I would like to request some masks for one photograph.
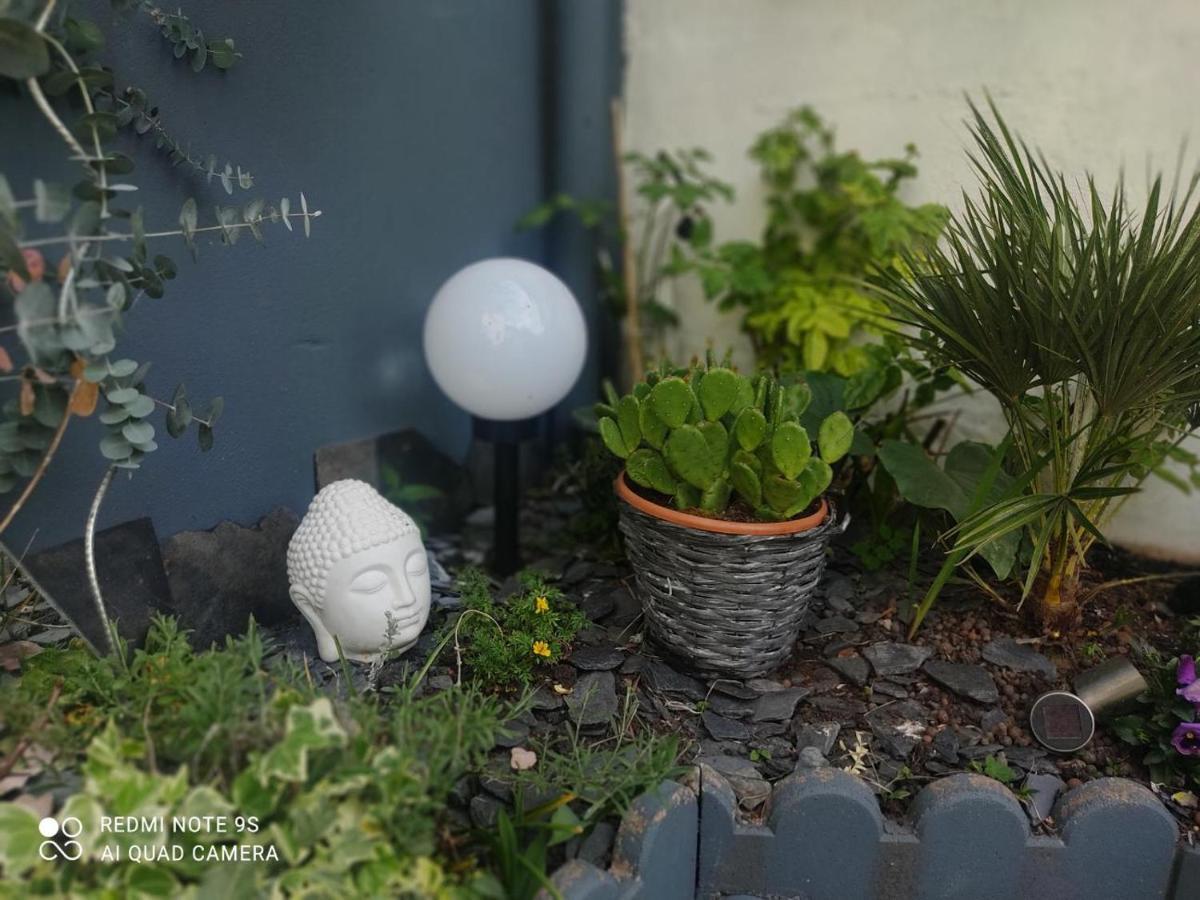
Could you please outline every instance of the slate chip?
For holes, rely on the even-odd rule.
[[[869,660],[876,674],[882,676],[907,673],[917,670],[932,654],[932,650],[928,647],[892,642],[882,642],[866,647],[862,654]]]
[[[993,704],[999,701],[999,692],[991,675],[984,667],[973,664],[947,662],[940,660],[931,660],[925,664],[924,671],[935,681],[962,697],[984,704]]]
[[[618,709],[618,701],[615,688],[615,676],[610,670],[584,673],[576,683],[573,690],[565,699],[569,714],[572,720],[581,725],[588,726],[608,723],[616,714]]]
[[[757,808],[771,796],[771,786],[750,761],[737,757],[721,755],[699,757],[697,764],[710,766],[728,781],[741,807],[746,810],[753,810]]]
[[[868,663],[862,656],[856,656],[830,658],[825,661],[827,665],[857,686],[866,686],[870,673],[870,667]]]
[[[860,630],[858,623],[842,615],[835,615],[815,622],[814,630],[823,635],[839,633],[852,633]]]
[[[1019,671],[1039,673],[1049,680],[1054,680],[1057,676],[1057,669],[1053,661],[1031,647],[1020,643],[1007,635],[991,641],[982,648],[982,656],[984,660],[995,665]]]
[[[615,669],[621,666],[624,661],[624,654],[619,648],[611,646],[593,646],[591,647],[577,647],[571,654],[567,661],[579,669],[585,671],[606,671]]]
[[[750,739],[752,735],[750,728],[741,722],[707,711],[702,714],[701,718],[705,728],[714,739],[722,741],[745,741]]]
[[[660,692],[681,694],[695,700],[701,700],[705,699],[707,692],[700,681],[677,671],[665,663],[659,660],[648,660],[644,670],[649,680],[651,687]]]
[[[797,728],[796,739],[796,746],[802,750],[809,747],[814,747],[824,756],[828,756],[832,751],[840,731],[840,724],[836,722],[828,722],[824,723],[806,723]]]
[[[885,752],[899,760],[905,760],[920,742],[926,728],[927,710],[913,701],[905,700],[883,705],[868,713],[865,718],[878,744]]]
[[[807,688],[787,688],[780,691],[771,692],[763,695],[755,702],[752,718],[754,722],[781,721],[789,721],[794,714],[797,703],[810,693]]]

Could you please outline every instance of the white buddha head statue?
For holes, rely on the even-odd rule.
[[[290,542],[287,557],[291,599],[314,630],[321,658],[329,663],[338,659],[338,642],[345,658],[364,662],[387,650],[406,650],[415,643],[429,616],[431,592],[427,558],[418,528],[411,518],[364,482],[347,478],[327,485],[315,497]]]

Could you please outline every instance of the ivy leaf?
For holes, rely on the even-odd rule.
[[[50,61],[47,46],[41,34],[26,23],[10,18],[0,18],[0,76],[21,80],[41,76],[50,69]]]

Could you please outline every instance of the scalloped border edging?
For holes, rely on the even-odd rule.
[[[821,768],[787,777],[774,786],[764,825],[739,823],[735,794],[725,778],[705,764],[699,768],[700,795],[689,785],[667,782],[637,799],[621,823],[608,870],[575,859],[552,875],[553,886],[568,900],[677,900],[720,897],[802,897],[806,900],[1002,900],[1047,897],[1063,900],[1192,900],[1200,897],[1200,851],[1179,846],[1177,825],[1150,790],[1128,779],[1104,778],[1087,783],[1062,796],[1053,811],[1061,838],[1032,835],[1027,815],[1009,790],[983,775],[964,773],[941,778],[920,791],[911,807],[911,825],[886,820],[872,791],[861,779],[839,769]]]

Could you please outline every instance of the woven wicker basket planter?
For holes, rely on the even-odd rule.
[[[846,523],[837,524],[826,500],[814,515],[781,523],[738,523],[685,514],[656,504],[631,491],[622,472],[615,485],[620,502],[620,526],[646,620],[648,637],[662,650],[703,673],[724,676],[753,677],[775,669],[790,655],[824,566],[826,545],[832,536],[843,531]]]

